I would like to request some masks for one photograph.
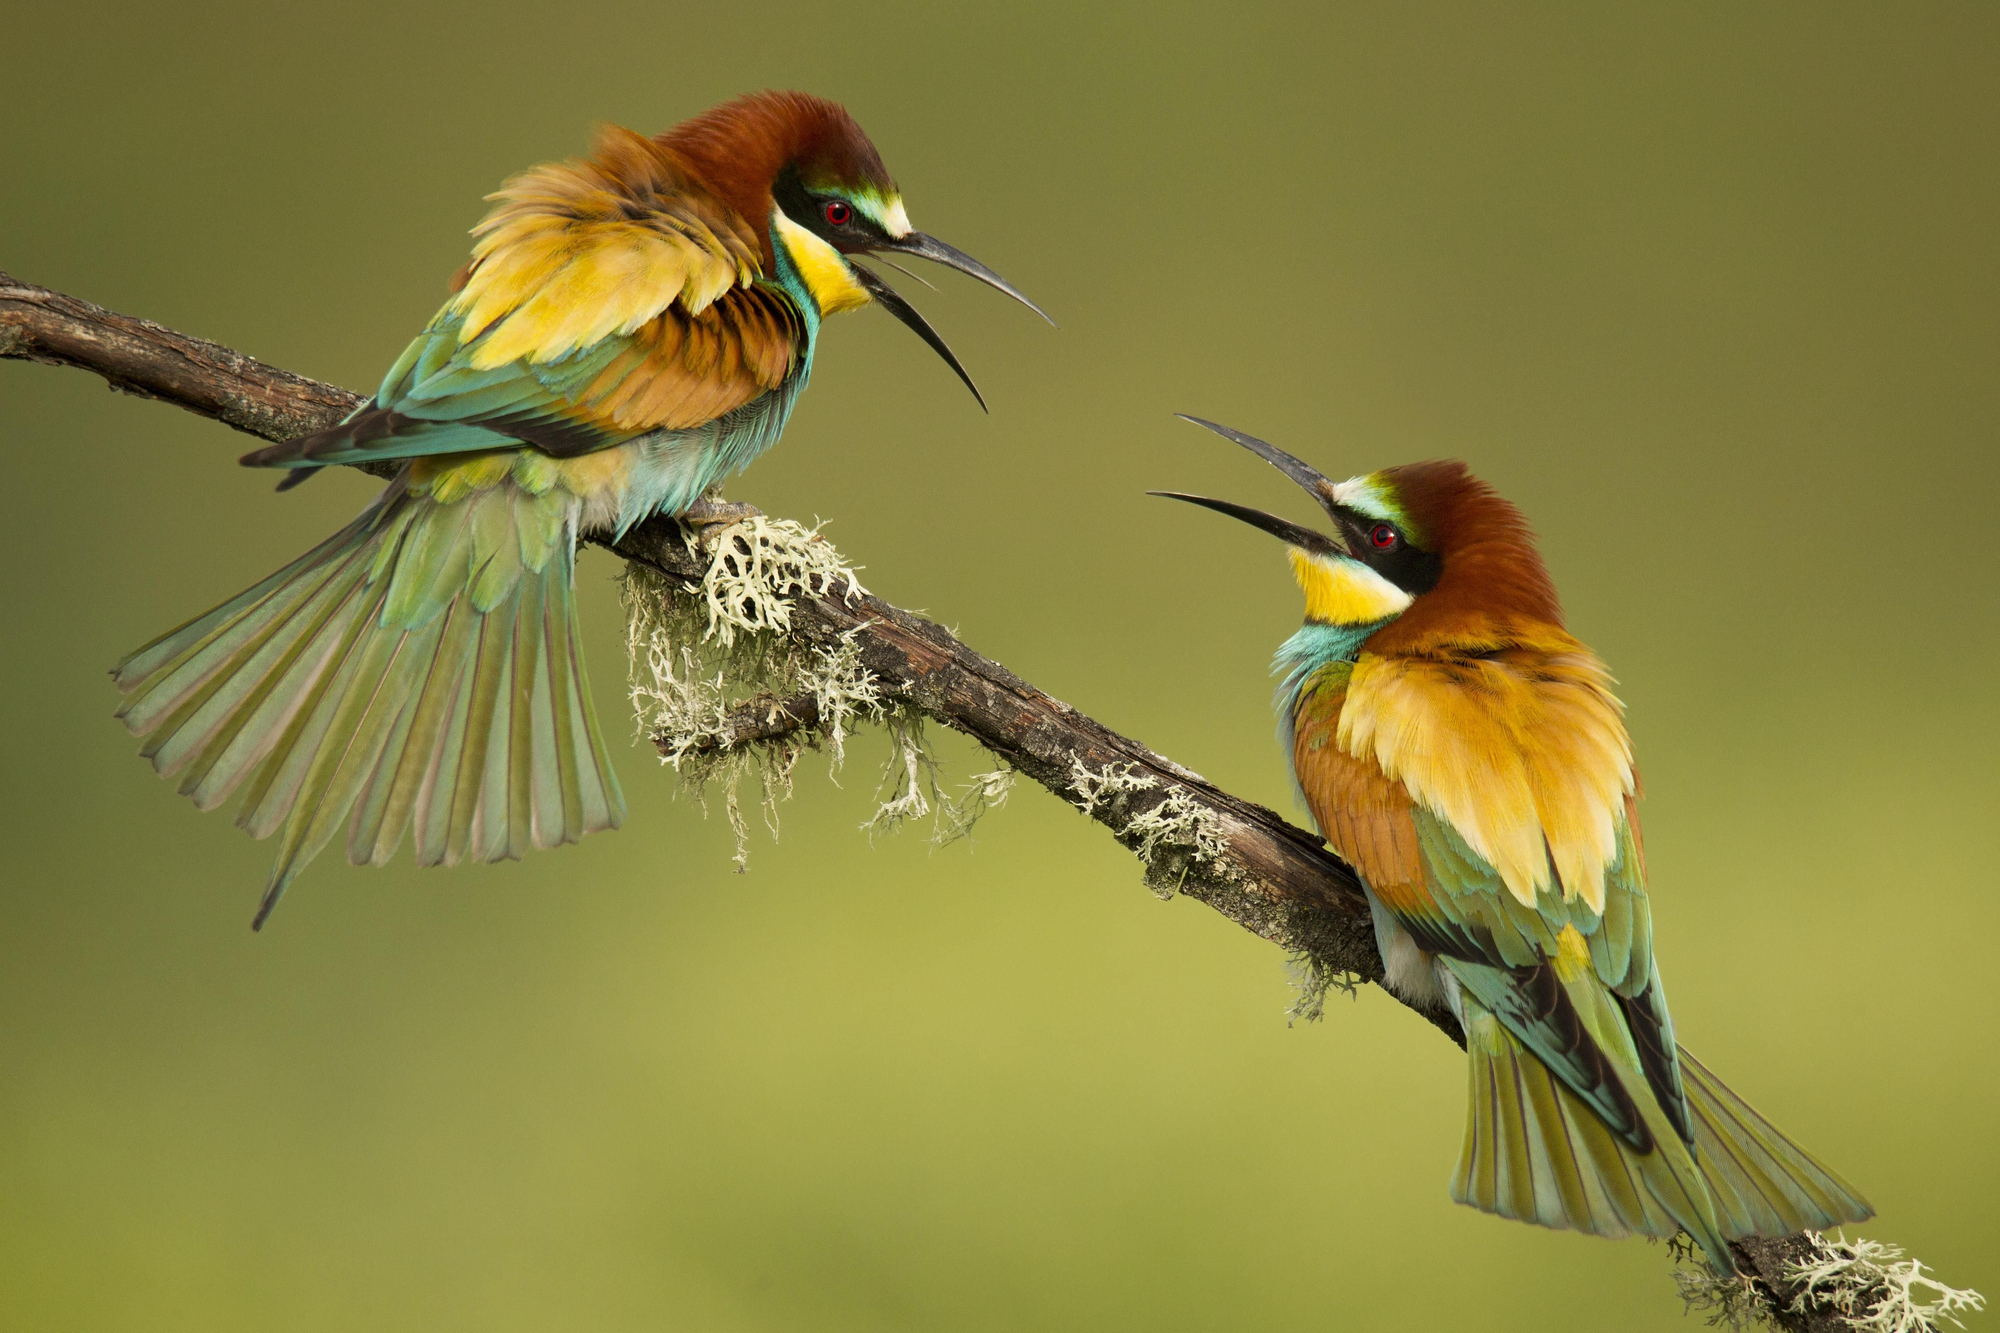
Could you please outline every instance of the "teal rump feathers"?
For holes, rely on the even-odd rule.
[[[280,836],[277,859],[255,921],[259,927],[305,862],[338,836],[354,864],[383,864],[408,832],[421,865],[510,859],[621,824],[626,807],[589,702],[572,595],[576,500],[559,490],[537,495],[502,484],[447,503],[407,492],[399,480],[347,528],[256,586],[129,655],[112,672],[127,699],[119,714],[157,770],[205,810],[242,793],[238,825],[256,838]]]

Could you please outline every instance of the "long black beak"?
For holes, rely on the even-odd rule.
[[[873,243],[870,249],[909,255],[933,261],[972,277],[1013,298],[1055,326],[1055,321],[1021,292],[994,271],[956,248],[923,233],[913,231],[902,237]]]
[[[1315,469],[1289,453],[1257,438],[1207,420],[1177,413],[1177,418],[1203,427],[1249,450],[1273,465],[1326,506],[1332,499],[1333,483]]]
[[[973,394],[983,410],[991,412],[976,384],[944,340],[916,309],[912,306],[881,277],[848,256],[849,264],[863,287],[867,289],[873,299],[910,328],[944,359]]]
[[[1333,540],[1313,530],[1261,510],[1217,499],[1186,493],[1149,490],[1148,495],[1175,499],[1206,507],[1239,519],[1279,538],[1290,545],[1322,554],[1336,552],[1339,548]]]
[[[1324,554],[1344,550],[1341,541],[1266,512],[1230,502],[1179,492],[1151,491],[1146,494],[1190,502],[1235,517],[1302,549]],[[1175,414],[1181,419],[1208,429],[1267,460],[1331,511],[1334,484],[1310,465],[1267,442],[1209,421],[1184,414]]]

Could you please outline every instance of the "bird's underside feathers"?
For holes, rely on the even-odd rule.
[[[561,458],[607,448],[655,431],[698,428],[780,387],[805,355],[802,316],[783,291],[763,280],[758,238],[744,219],[707,190],[675,151],[629,131],[607,126],[588,160],[540,166],[511,179],[478,229],[474,255],[460,288],[387,374],[372,404],[331,430],[256,451],[243,460],[256,466],[309,467],[530,445]]]

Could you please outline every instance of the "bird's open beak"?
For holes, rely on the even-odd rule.
[[[944,359],[973,394],[983,410],[990,410],[975,383],[948,345],[923,316],[880,276],[848,256],[848,262],[861,284],[874,300],[910,328]]]
[[[1028,307],[1053,325],[1054,321],[1015,287],[992,270],[957,249],[920,232],[913,231],[902,237],[872,242],[861,254],[885,254],[906,255],[927,259],[966,274],[1002,292]],[[880,276],[855,261],[858,255],[851,253],[846,256],[861,283],[871,297],[912,330],[937,352],[962,380],[985,411],[988,407],[972,378],[936,330]]]
[[[1328,536],[1267,512],[1225,501],[1181,492],[1150,491],[1146,494],[1190,502],[1235,517],[1304,550],[1320,553],[1347,552],[1339,536]],[[1333,483],[1303,461],[1266,442],[1212,422],[1178,413],[1179,418],[1204,427],[1266,459],[1316,498],[1326,508],[1332,503]]]
[[[1055,322],[1038,306],[993,270],[961,251],[924,233],[913,231],[902,237],[891,240],[873,242],[870,251],[880,251],[926,259],[963,273],[1009,296],[1044,318],[1054,327]]]
[[[1315,531],[1264,511],[1222,500],[1186,493],[1149,490],[1148,495],[1185,501],[1229,515],[1276,536],[1290,545],[1318,553],[1330,553],[1340,549],[1333,540]]]

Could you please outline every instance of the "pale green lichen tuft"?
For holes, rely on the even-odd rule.
[[[972,775],[959,795],[940,806],[932,837],[933,846],[942,847],[970,837],[974,826],[984,815],[1005,805],[1018,776],[1010,767]]]
[[[895,832],[910,821],[931,818],[930,844],[936,849],[970,837],[973,827],[984,814],[1005,804],[1017,774],[1007,768],[974,775],[960,793],[953,795],[943,790],[942,771],[928,742],[922,715],[900,710],[882,718],[891,745],[876,795],[877,810],[861,827],[870,834]]]
[[[895,832],[905,823],[931,814],[942,802],[938,786],[940,770],[928,744],[922,716],[901,711],[884,718],[891,749],[876,791],[877,811],[860,827],[870,834]]]
[[[1092,771],[1079,756],[1071,755],[1070,784],[1075,795],[1074,802],[1085,815],[1096,817],[1102,811],[1116,817],[1123,815],[1133,793],[1152,789],[1159,785],[1156,778],[1136,772],[1136,763],[1109,764],[1100,770]]]
[[[1287,960],[1288,979],[1295,992],[1295,999],[1286,1012],[1287,1026],[1321,1021],[1329,992],[1337,990],[1351,997],[1358,996],[1361,977],[1350,970],[1333,965],[1319,955],[1302,951],[1291,954]]]
[[[708,615],[703,638],[715,638],[728,648],[739,634],[781,636],[789,631],[791,604],[801,594],[824,594],[843,584],[847,596],[860,596],[866,591],[858,581],[855,569],[843,563],[836,549],[819,535],[820,525],[809,528],[796,522],[755,515],[719,533],[700,591]],[[690,549],[698,549],[691,534]]]
[[[1986,1298],[1975,1290],[1953,1288],[1925,1274],[1924,1265],[1893,1244],[1865,1239],[1848,1240],[1810,1233],[1814,1254],[1789,1268],[1786,1276],[1800,1286],[1789,1307],[1794,1313],[1813,1305],[1835,1310],[1853,1328],[1870,1333],[1936,1333],[1944,1319],[1963,1329],[1959,1313],[1983,1310]]]
[[[1828,1312],[1856,1333],[1940,1333],[1942,1320],[1963,1329],[1960,1313],[1983,1310],[1986,1299],[1975,1290],[1953,1288],[1925,1274],[1924,1265],[1890,1243],[1805,1232],[1812,1254],[1788,1266],[1784,1276],[1793,1287],[1786,1313]],[[1747,1275],[1721,1276],[1712,1271],[1686,1236],[1678,1236],[1668,1243],[1682,1266],[1674,1275],[1690,1313],[1704,1313],[1708,1324],[1738,1330],[1773,1322],[1759,1282]]]
[[[1667,1240],[1667,1247],[1678,1265],[1673,1274],[1687,1314],[1701,1314],[1708,1326],[1728,1328],[1736,1333],[1771,1322],[1763,1292],[1754,1278],[1746,1274],[1720,1275],[1710,1267],[1696,1244],[1682,1231]]]
[[[1160,779],[1138,772],[1136,763],[1114,763],[1094,771],[1078,757],[1072,755],[1070,782],[1077,808],[1107,824],[1145,865],[1144,880],[1150,890],[1163,900],[1171,899],[1183,886],[1189,873],[1198,872],[1211,878],[1234,879],[1239,874],[1227,856],[1228,838],[1221,818],[1179,785],[1171,786],[1162,798],[1136,810],[1136,795],[1160,788]]]
[[[933,841],[940,845],[966,835],[979,815],[1003,802],[1012,773],[981,774],[963,796],[944,797],[919,715],[896,707],[861,659],[858,627],[829,644],[809,644],[791,635],[791,609],[800,595],[866,591],[817,528],[758,515],[715,534],[702,584],[691,590],[639,565],[628,566],[622,590],[628,616],[630,695],[640,735],[655,744],[705,810],[711,784],[720,786],[740,868],[748,863],[748,827],[741,793],[747,777],[758,779],[761,812],[774,840],[779,830],[778,805],[792,794],[794,768],[807,748],[827,750],[836,780],[854,729],[865,722],[884,726],[891,738],[891,758],[871,831],[887,831],[916,816],[934,815]],[[788,725],[788,706],[809,698],[814,716],[809,725]]]

